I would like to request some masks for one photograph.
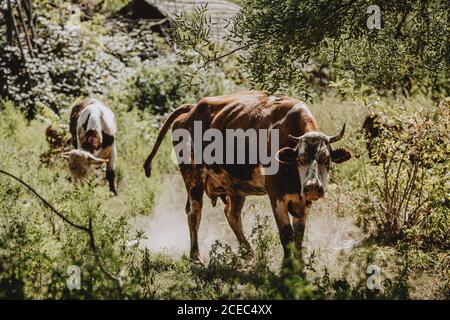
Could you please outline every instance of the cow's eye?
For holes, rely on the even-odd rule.
[[[322,157],[318,159],[318,163],[321,165],[323,165],[328,166],[330,163],[330,159],[326,157]]]

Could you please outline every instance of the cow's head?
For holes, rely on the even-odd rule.
[[[89,152],[81,149],[75,149],[68,152],[62,153],[61,156],[68,160],[69,168],[72,175],[75,180],[80,181],[84,180],[87,176],[91,170],[93,166],[102,164],[108,162],[108,159],[104,159],[96,157]]]
[[[295,148],[286,147],[278,151],[277,158],[281,163],[291,165],[297,165],[301,184],[301,196],[311,201],[315,201],[324,196],[325,188],[328,181],[328,173],[331,162],[340,163],[347,161],[351,158],[351,154],[348,150],[340,148],[335,150],[332,149],[331,144],[338,141],[343,137],[345,130],[345,123],[340,133],[334,136],[328,136],[320,132],[309,132],[299,137],[290,136],[290,138],[295,140],[297,144]]]

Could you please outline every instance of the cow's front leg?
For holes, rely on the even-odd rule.
[[[293,227],[295,235],[295,251],[296,257],[301,264],[305,263],[304,262],[302,252],[302,248],[304,237],[306,226],[306,213],[305,216],[301,218],[295,217],[293,217]]]
[[[115,185],[115,167],[116,157],[117,153],[115,145],[112,148],[111,156],[107,164],[106,174],[106,178],[109,184],[109,190],[115,195],[117,195],[117,191]]]
[[[301,254],[306,225],[306,223],[305,219],[301,219],[294,217],[293,220],[293,227],[295,235],[295,246],[298,253]]]
[[[307,211],[307,207],[301,203],[291,204],[289,207],[289,211],[293,217],[293,227],[295,235],[295,243],[296,251],[301,259],[302,247],[306,225]]]
[[[280,240],[282,244],[284,252],[284,265],[290,261],[292,254],[292,247],[294,244],[294,231],[290,222],[287,203],[283,200],[277,199],[271,199],[272,207],[274,215],[279,231]]]

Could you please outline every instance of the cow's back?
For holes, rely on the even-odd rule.
[[[73,146],[78,149],[77,142],[77,125],[80,114],[87,106],[96,102],[94,99],[88,98],[86,99],[80,100],[76,102],[75,103],[71,108],[70,120],[70,124],[69,124],[72,141]]]
[[[71,109],[70,122],[70,130],[72,139],[72,143],[75,148],[78,148],[77,143],[77,127],[81,117],[83,113],[87,112],[90,113],[88,109],[92,106],[93,108],[96,104],[100,105],[99,111],[102,115],[103,120],[108,124],[101,123],[102,129],[110,137],[114,138],[117,129],[116,126],[116,122],[114,114],[109,106],[103,102],[96,99],[88,98],[75,102]],[[87,122],[89,120],[89,116],[83,116]]]
[[[225,138],[227,129],[235,130],[240,129],[245,131],[249,129],[257,130],[264,129],[279,129],[279,147],[294,146],[295,142],[289,138],[289,134],[298,136],[310,131],[318,131],[317,125],[312,115],[302,101],[293,98],[270,95],[269,93],[260,91],[250,91],[224,96],[202,98],[191,111],[178,117],[173,126],[173,131],[181,128],[189,130],[192,136],[195,121],[201,121],[203,130],[214,129],[220,130]],[[215,164],[207,166],[213,182],[214,180],[221,181],[220,185],[229,189],[224,193],[241,192],[237,189],[231,190],[232,186],[239,186],[242,192],[248,194],[264,194],[264,183],[260,176],[259,164]],[[248,143],[246,143],[245,158],[248,158]],[[260,134],[256,134],[257,144],[259,145]],[[272,151],[268,140],[267,153]],[[292,175],[297,174],[295,170],[287,174]],[[226,157],[226,150],[223,150],[223,156]],[[210,185],[211,193],[214,186]],[[237,154],[236,145],[234,154]],[[293,189],[299,187],[295,185]]]
[[[212,115],[211,128],[218,129],[224,133],[228,129],[240,129],[244,130],[252,129],[256,130],[263,129],[276,129],[280,130],[280,142],[283,146],[293,141],[288,138],[289,134],[299,136],[310,131],[318,131],[318,127],[314,118],[306,106],[302,101],[293,98],[270,95],[266,92],[256,91],[252,92],[237,94],[229,96],[208,98],[202,99],[211,109],[218,108],[214,105],[220,105],[220,109]]]

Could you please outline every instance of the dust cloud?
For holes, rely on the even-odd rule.
[[[185,207],[187,197],[183,182],[180,175],[169,176],[165,182],[163,192],[157,200],[152,213],[148,216],[138,216],[133,223],[137,229],[143,229],[148,239],[141,244],[153,252],[164,253],[175,258],[179,258],[183,255],[189,255],[190,243],[189,232]],[[339,253],[350,249],[359,242],[362,237],[359,230],[354,224],[351,216],[338,217],[331,208],[330,200],[324,199],[313,205],[309,212],[304,244],[306,256],[313,253],[320,264],[329,267],[335,263]],[[216,208],[212,208],[209,198],[205,195],[199,234],[199,246],[202,257],[207,260],[212,246],[217,240],[227,244],[236,249],[238,245],[236,238],[229,226],[223,211],[224,206],[219,200]],[[277,233],[277,229],[272,214],[268,197],[250,197],[243,209],[243,221],[245,234],[249,236],[255,224],[256,215],[270,215],[271,230]],[[282,251],[281,245],[276,250]]]
[[[182,179],[180,175],[168,177],[163,187],[164,191],[157,200],[152,213],[148,216],[139,216],[133,224],[139,229],[143,229],[148,239],[141,244],[154,252],[162,252],[174,257],[180,257],[184,254],[189,255],[190,245],[190,238],[187,217],[185,210],[187,195]],[[237,248],[237,241],[227,221],[223,211],[225,206],[219,201],[215,208],[212,207],[208,197],[205,194],[201,221],[199,231],[199,244],[200,252],[203,258],[207,258],[212,245],[218,240],[228,244],[234,248]],[[250,232],[253,224],[249,219],[244,219],[245,228],[246,232]]]

